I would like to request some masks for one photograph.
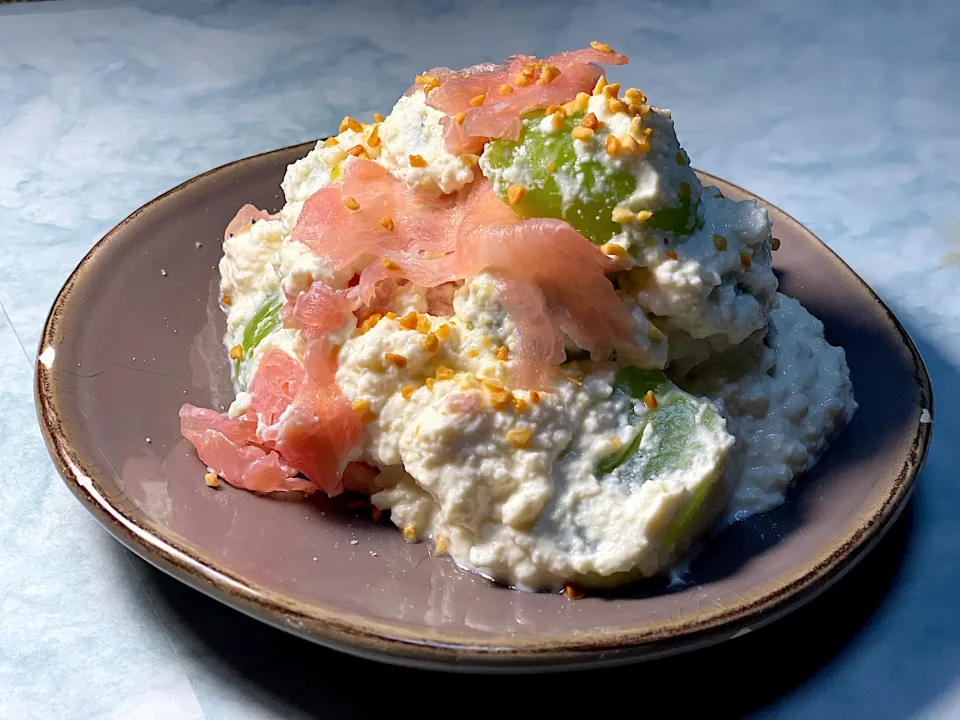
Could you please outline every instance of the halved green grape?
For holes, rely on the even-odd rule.
[[[242,358],[247,358],[254,349],[269,335],[281,327],[280,311],[283,305],[283,298],[279,295],[272,295],[267,297],[245,326],[242,337],[241,346],[243,351]],[[235,359],[233,365],[233,372],[235,380],[239,376],[241,359]]]
[[[612,220],[612,209],[625,203],[636,190],[637,179],[628,169],[610,170],[599,161],[578,159],[570,132],[583,121],[585,111],[563,118],[563,126],[557,132],[546,132],[539,127],[545,111],[537,111],[524,117],[519,140],[498,139],[491,142],[485,154],[485,166],[492,178],[495,191],[506,200],[509,186],[514,183],[504,178],[512,175],[523,178],[521,185],[527,190],[513,208],[522,217],[546,217],[563,219],[594,244],[601,245],[623,230],[622,226]],[[691,194],[681,195],[679,206],[655,209],[646,223],[649,228],[682,233],[690,231],[696,223],[696,211]],[[561,188],[568,188],[566,195]]]

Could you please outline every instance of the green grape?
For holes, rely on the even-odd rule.
[[[265,301],[250,319],[244,329],[241,346],[243,351],[243,357],[247,357],[266,337],[278,329],[281,325],[280,312],[283,305],[283,298],[278,295],[272,295],[267,297]],[[235,379],[239,376],[241,359],[236,359],[233,370]]]

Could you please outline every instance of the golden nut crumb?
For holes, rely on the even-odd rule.
[[[621,85],[618,83],[612,83],[614,84],[609,84],[604,87],[602,92],[604,96],[610,98],[614,98],[618,97]]]
[[[595,96],[602,94],[603,90],[606,86],[606,81],[605,76],[602,75],[597,81],[593,90],[592,93]]]
[[[745,250],[741,250],[739,253],[742,265],[745,269],[749,270],[752,265],[752,256],[749,252]]]
[[[635,217],[638,222],[644,222],[652,216],[653,212],[646,210],[642,210],[637,212]]]
[[[221,299],[221,303],[226,306],[231,306],[232,304],[232,298],[228,295],[224,295]]]
[[[455,114],[454,118],[457,124],[462,124],[464,121],[467,114],[466,111],[462,111]]]
[[[419,317],[419,313],[412,311],[402,317],[399,321],[400,326],[406,329],[412,330],[417,328]]]
[[[618,139],[613,135],[608,135],[605,142],[605,150],[608,155],[612,157],[619,155],[620,149],[620,145]]]
[[[412,385],[406,385],[402,387],[401,392],[403,399],[408,400],[412,395],[415,389]]]
[[[357,144],[350,148],[347,152],[350,155],[354,157],[366,156],[367,153],[365,147],[361,144]]]
[[[551,126],[556,130],[560,130],[564,124],[564,120],[566,116],[565,111],[561,108],[550,115],[551,121]]]
[[[429,352],[436,352],[439,347],[439,340],[437,335],[433,333],[430,333],[425,336],[421,342],[422,347]]]
[[[513,405],[515,410],[520,413],[526,412],[528,409],[528,404],[524,399],[515,397],[513,401]]]
[[[644,396],[644,403],[646,407],[652,410],[658,408],[658,403],[655,395],[652,390],[648,390]]]
[[[382,123],[383,122],[385,118],[380,114],[375,112],[374,114],[373,112],[373,117],[374,121],[378,123]]]
[[[556,163],[552,161],[547,165],[547,170],[550,172],[554,172],[556,169]]]
[[[506,439],[516,447],[522,449],[528,447],[533,434],[532,428],[513,428],[506,433]]]
[[[584,596],[583,590],[579,587],[575,585],[569,583],[564,585],[564,593],[566,597],[572,600],[582,599]]]
[[[431,323],[429,317],[426,315],[419,315],[417,321],[416,329],[419,333],[424,334],[428,334],[431,330]]]
[[[468,357],[472,358],[476,358],[478,356],[479,352],[478,350],[474,348],[475,349],[470,349],[467,353]]]
[[[526,188],[521,185],[513,184],[509,186],[507,191],[508,201],[511,206],[515,206],[521,202],[527,191]]]
[[[596,41],[591,41],[590,46],[595,50],[602,53],[610,53],[614,52],[609,44]]]
[[[637,88],[630,88],[625,91],[624,96],[631,104],[638,104],[645,103],[647,99],[643,92]]]
[[[532,80],[523,73],[519,73],[513,77],[513,83],[521,87],[525,87],[529,85]]]
[[[434,76],[428,75],[416,75],[415,78],[415,84],[422,85],[429,85],[433,83],[439,79]]]
[[[448,547],[447,541],[441,536],[438,536],[436,540],[435,553],[437,555],[443,554],[447,551]]]
[[[359,398],[354,400],[351,404],[352,409],[357,412],[360,413],[366,412],[369,408],[369,402],[363,398]]]
[[[433,378],[426,378],[424,382],[428,390],[433,391],[435,383],[435,379]]]
[[[546,65],[541,72],[540,78],[537,81],[537,85],[543,85],[548,84],[554,80],[562,74],[560,70],[556,67],[551,65]]]
[[[218,488],[220,483],[217,474],[213,472],[207,472],[204,477],[205,483],[208,487],[213,488]]]
[[[388,311],[385,315],[385,317],[391,320],[395,320],[397,317],[396,313],[392,311]]]
[[[618,207],[613,209],[611,216],[611,220],[616,223],[621,224],[632,223],[639,215],[639,213],[636,215],[626,208]]]
[[[727,248],[727,239],[723,235],[715,234],[712,237],[713,243],[717,251],[725,251]]]
[[[618,139],[621,152],[632,154],[636,154],[640,152],[641,146],[637,139],[628,133],[624,133]]]
[[[361,323],[358,329],[359,334],[363,335],[374,327],[382,319],[382,315],[379,313],[370,313]]]
[[[345,116],[341,122],[339,129],[341,133],[349,129],[360,133],[363,129],[361,123],[349,116]]]
[[[506,95],[511,93],[515,90],[511,85],[503,83],[499,87],[497,92],[501,95]]]
[[[677,260],[678,259],[678,255],[676,251],[672,250],[665,252],[666,257],[669,259],[673,260]]]
[[[616,98],[610,98],[607,102],[607,107],[609,111],[614,114],[620,113],[625,111],[626,107],[624,103],[620,99]]]
[[[402,535],[404,539],[408,542],[415,542],[417,538],[417,529],[415,524],[409,524],[402,529]]]
[[[586,142],[592,138],[594,134],[594,131],[588,128],[581,126],[576,126],[571,132],[572,139]]]
[[[530,401],[534,404],[539,404],[541,397],[539,392],[534,390],[529,392],[529,397]]]
[[[385,229],[389,231],[393,231],[395,227],[393,220],[388,216],[384,216],[378,223]],[[399,265],[397,267],[393,269],[399,269]],[[393,264],[396,265],[396,263]]]
[[[625,248],[618,244],[614,243],[606,243],[600,246],[600,250],[606,255],[618,258],[625,258],[628,254]]]
[[[342,200],[344,206],[350,210],[354,211],[359,210],[360,206],[358,202],[355,198],[348,196]]]
[[[407,365],[407,358],[402,355],[388,352],[384,354],[384,359],[388,362],[392,364],[401,369],[405,368]]]
[[[379,126],[374,126],[367,139],[367,144],[371,147],[378,147],[381,143],[379,136]]]
[[[491,405],[497,410],[501,410],[513,402],[513,396],[510,391],[503,389],[491,389],[490,392]]]
[[[771,244],[771,248],[774,252],[775,251],[779,250],[781,246],[781,241],[777,238],[772,238]]]
[[[234,360],[240,360],[243,356],[243,349],[242,345],[238,344],[231,348],[229,353],[229,357]]]
[[[339,141],[334,137],[329,137],[324,141],[325,147],[330,147],[338,145]]]
[[[439,365],[436,370],[435,375],[436,380],[442,381],[452,379],[454,375],[454,371],[450,368],[443,365]]]
[[[487,94],[480,94],[469,99],[469,104],[474,107],[480,107],[484,102]]]
[[[395,262],[387,258],[381,258],[381,265],[389,271],[396,271],[400,270],[400,266]],[[392,229],[392,221],[390,221],[390,225],[387,229]],[[384,218],[384,220],[391,220],[388,218]],[[383,221],[381,221],[381,225],[384,225]]]
[[[467,153],[460,156],[460,161],[467,167],[473,167],[478,165],[480,157],[474,154]]]
[[[592,112],[589,112],[583,119],[581,123],[581,127],[587,128],[591,130],[596,130],[599,126],[599,121],[596,115]]]
[[[505,345],[498,348],[495,354],[496,359],[502,361],[507,361],[509,358],[509,349]]]
[[[443,324],[436,329],[435,333],[437,337],[441,340],[445,340],[449,337],[450,333],[450,328],[449,324]]]
[[[416,154],[412,154],[408,156],[409,163],[411,167],[422,168],[428,167],[425,159],[420,155]]]

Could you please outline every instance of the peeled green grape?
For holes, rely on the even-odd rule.
[[[278,295],[273,295],[266,298],[264,302],[247,323],[244,329],[241,345],[243,352],[243,357],[247,357],[266,337],[278,329],[281,325],[280,312],[283,305],[283,298]],[[239,376],[241,360],[237,358],[234,362],[233,373],[235,378]]]

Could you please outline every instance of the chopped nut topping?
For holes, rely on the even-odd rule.
[[[625,153],[632,154],[640,153],[641,145],[633,136],[628,133],[625,133],[619,137],[618,141],[619,141],[620,150]],[[647,144],[647,148],[649,148],[649,144]]]
[[[531,79],[522,73],[518,73],[513,79],[514,84],[523,87],[529,86]]]
[[[640,140],[642,136],[641,123],[641,118],[637,117],[632,117],[629,128],[629,132],[635,139]]]
[[[406,542],[415,542],[417,538],[417,528],[415,524],[409,524],[402,529],[402,535]]]
[[[207,472],[204,477],[205,483],[208,487],[213,488],[218,488],[220,483],[217,474],[213,472]]]
[[[435,379],[433,378],[426,378],[424,382],[425,382],[425,386],[429,389],[427,390],[433,391],[435,383]]]
[[[401,390],[401,395],[403,399],[408,400],[412,395],[415,389],[412,385],[404,385]]]
[[[389,271],[395,271],[400,270],[400,266],[395,262],[387,258],[381,258],[381,265]],[[392,221],[390,221],[390,227],[387,229],[392,229]],[[383,218],[386,220],[391,220],[388,218]],[[381,221],[381,225],[383,225],[383,221]]]
[[[515,90],[511,85],[503,83],[499,86],[498,90],[498,94],[502,95],[506,95],[511,93]]]
[[[381,143],[379,136],[379,126],[374,126],[367,139],[367,144],[371,147],[378,147]]]
[[[409,163],[411,167],[422,168],[427,167],[427,163],[424,158],[420,155],[416,154],[412,154],[408,156]]]
[[[338,145],[339,141],[334,137],[329,137],[324,141],[325,147],[330,147]]]
[[[655,395],[653,390],[648,390],[644,396],[644,403],[647,408],[652,410],[658,408],[658,403]]]
[[[621,87],[620,83],[613,83],[605,86],[602,91],[603,95],[609,98],[617,98]]]
[[[361,335],[364,334],[375,327],[377,323],[384,317],[378,312],[374,312],[367,316],[361,323],[358,330]]]
[[[347,152],[350,155],[354,157],[366,156],[367,154],[366,148],[361,144],[357,144],[350,148]]]
[[[385,229],[389,231],[393,231],[395,227],[394,222],[389,216],[383,216],[379,222],[380,225]],[[399,265],[394,268],[391,269],[399,269]],[[395,265],[397,263],[392,263]]]
[[[373,117],[374,121],[378,123],[382,123],[383,122],[385,118],[380,114],[375,112],[374,114],[373,112]]]
[[[437,337],[441,340],[445,340],[449,337],[450,333],[450,326],[447,324],[443,324],[437,328],[435,332]]]
[[[526,412],[528,408],[528,404],[524,399],[515,397],[513,401],[513,406],[516,411],[521,413]]]
[[[624,112],[626,108],[625,104],[617,98],[610,98],[607,102],[607,107],[610,112],[614,114]]]
[[[385,317],[391,320],[395,320],[397,317],[396,313],[392,311],[388,311],[385,315]]]
[[[345,116],[341,122],[339,129],[341,133],[349,129],[360,133],[363,129],[361,123],[349,116]]]
[[[359,210],[360,206],[358,202],[355,198],[348,196],[342,200],[344,206],[350,210],[354,211]]]
[[[591,41],[590,46],[595,50],[602,53],[610,53],[614,52],[609,44],[596,41]]]
[[[676,251],[670,250],[665,253],[666,257],[669,259],[673,260],[677,260],[678,259],[678,255]]]
[[[546,65],[541,72],[541,74],[537,82],[538,85],[543,85],[548,84],[561,75],[561,71],[557,67],[550,65]]]
[[[613,209],[611,216],[611,220],[616,223],[624,224],[633,222],[637,215],[625,208],[618,207]]]
[[[624,96],[631,104],[639,104],[646,103],[647,98],[642,91],[637,88],[630,88],[625,91]]]
[[[781,246],[781,241],[777,238],[772,238],[771,244],[771,248],[774,252],[775,251],[779,250]]]
[[[462,163],[467,167],[472,167],[476,166],[479,162],[480,157],[474,154],[466,153],[459,156]]]
[[[464,122],[466,115],[466,111],[462,111],[455,114],[454,118],[457,124],[461,124]]]
[[[550,172],[554,172],[556,169],[556,163],[552,161],[547,165],[547,170]]]
[[[526,188],[521,185],[513,184],[509,186],[507,191],[508,201],[511,206],[515,206],[521,202],[527,191]]]
[[[242,358],[243,354],[243,350],[242,345],[238,344],[231,348],[229,353],[229,357],[234,360],[238,360]]]
[[[504,345],[498,348],[495,354],[496,359],[501,361],[505,361],[509,360],[509,351],[508,346]]]
[[[429,317],[426,315],[419,315],[418,318],[416,328],[417,331],[422,334],[428,334],[431,330],[431,325]]]
[[[597,81],[593,90],[592,93],[595,96],[602,94],[603,90],[607,84],[606,81],[605,76],[602,75]]]
[[[468,357],[472,358],[476,358],[478,356],[479,352],[478,350],[474,348],[475,349],[470,349],[467,353]]]
[[[600,246],[600,250],[606,255],[618,258],[625,258],[628,254],[625,248],[618,244],[614,243],[606,243]]]
[[[641,210],[636,213],[636,220],[639,222],[644,222],[652,216],[653,212],[646,210]]]
[[[611,444],[615,450],[619,450],[622,446],[622,442],[618,436],[612,435],[609,439]]]
[[[415,78],[415,83],[421,85],[428,85],[437,80],[436,76],[424,75],[417,75]]]
[[[407,365],[407,358],[402,355],[388,352],[384,354],[384,358],[387,362],[391,363],[397,367],[401,369],[405,368]]]
[[[351,404],[352,409],[357,412],[360,413],[366,412],[369,408],[369,403],[367,400],[360,398],[354,400]]]
[[[529,396],[530,401],[534,404],[538,404],[540,401],[540,392],[533,390],[535,391],[530,391]]]
[[[438,536],[436,540],[435,551],[435,555],[439,555],[443,554],[447,551],[448,547],[447,541],[441,536]]]
[[[421,342],[422,347],[429,352],[436,352],[439,346],[439,339],[437,334],[428,332]]]
[[[491,403],[494,409],[501,410],[509,404],[511,404],[514,398],[510,391],[503,389],[494,389],[490,391]]]
[[[745,269],[750,270],[752,263],[752,257],[750,253],[745,250],[741,250],[739,253],[742,265]]]
[[[232,304],[232,298],[228,295],[224,295],[221,299],[221,303],[226,306],[231,306]]]
[[[576,126],[571,132],[572,139],[586,142],[592,138],[594,134],[594,131],[588,128],[581,126]]]
[[[558,108],[555,112],[550,115],[551,126],[556,130],[560,130],[563,126],[566,115],[564,110],[562,108]]]
[[[581,127],[587,128],[591,130],[596,130],[599,126],[599,120],[593,112],[589,112],[583,119],[581,123]]]
[[[474,107],[478,107],[484,104],[486,96],[485,94],[481,94],[471,98],[469,101],[469,104]]]
[[[620,149],[620,145],[618,139],[613,135],[608,135],[605,142],[605,149],[608,155],[615,157],[619,155]]]
[[[583,590],[579,587],[575,585],[569,583],[564,585],[564,592],[567,597],[572,600],[582,599],[584,596]]]
[[[527,447],[532,437],[533,431],[529,428],[513,428],[506,433],[506,439],[516,447],[522,449]]]
[[[712,237],[713,243],[717,251],[725,251],[727,248],[727,239],[723,235],[715,234]]]
[[[398,321],[401,327],[412,330],[417,328],[419,317],[418,313],[414,311],[410,311]]]
[[[454,371],[450,368],[443,365],[439,365],[436,370],[435,375],[436,380],[448,380],[452,379],[454,375]]]

